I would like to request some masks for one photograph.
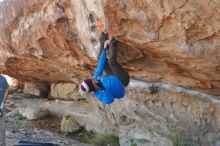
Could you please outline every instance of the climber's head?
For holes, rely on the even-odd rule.
[[[87,79],[84,79],[80,86],[80,89],[84,92],[88,93],[94,91],[95,91],[95,87],[93,83],[93,79],[89,78],[85,78]]]

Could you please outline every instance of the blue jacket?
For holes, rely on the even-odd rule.
[[[0,75],[0,106],[4,98],[5,90],[8,89],[8,84],[6,78],[4,76]]]
[[[105,88],[105,89],[103,92],[100,87],[95,91],[93,92],[96,98],[102,102],[104,104],[109,104],[113,103],[115,98],[119,99],[120,98],[124,97],[125,93],[124,85],[122,83],[117,77],[113,75],[107,76],[102,76],[103,72],[105,68],[105,64],[107,60],[106,55],[106,49],[104,48],[103,47],[102,52],[99,61],[98,66],[93,76],[94,79],[100,79]]]

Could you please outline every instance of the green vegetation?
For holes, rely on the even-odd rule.
[[[16,116],[13,123],[14,127],[14,129],[19,129],[23,128],[24,124],[27,120],[27,118],[26,117],[19,114],[20,115],[16,115]]]
[[[22,115],[18,115],[17,118],[18,121],[22,121],[27,120],[27,117],[26,117]]]
[[[108,146],[106,145],[110,146],[108,145],[113,146],[120,146],[119,142],[119,138],[117,136],[111,135],[96,135],[96,136],[90,139],[88,143],[91,144],[93,144],[103,146]]]
[[[133,144],[129,145],[131,146],[137,146],[137,144],[135,143]]]
[[[176,136],[172,136],[171,138],[173,145],[174,146],[185,146],[185,145],[183,141],[181,136],[179,135],[174,135]]]

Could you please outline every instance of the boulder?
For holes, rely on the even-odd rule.
[[[41,108],[33,106],[29,106],[27,107],[19,108],[18,111],[21,115],[25,117],[29,120],[34,120],[38,119],[43,118],[49,115],[50,113],[48,110],[48,109]]]
[[[48,95],[50,88],[48,83],[42,82],[26,82],[24,86],[24,88],[23,92],[26,94],[34,95],[35,96],[40,97],[44,97],[48,96]]]
[[[76,89],[77,85],[73,83],[55,83],[57,84],[52,84],[50,88],[51,88],[50,95],[52,97],[58,99],[72,100],[76,98],[77,98],[77,91]]]
[[[79,130],[80,130],[81,127],[80,126],[74,118],[69,115],[64,115],[66,116],[63,116],[61,124],[61,132],[67,133],[76,132]]]

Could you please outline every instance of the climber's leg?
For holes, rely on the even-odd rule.
[[[111,69],[112,73],[120,79],[124,85],[125,86],[127,86],[129,84],[130,78],[128,72],[123,69],[121,65],[117,63],[117,39],[116,41],[113,37],[112,40],[110,42],[109,47],[110,57],[108,61],[109,65]]]

